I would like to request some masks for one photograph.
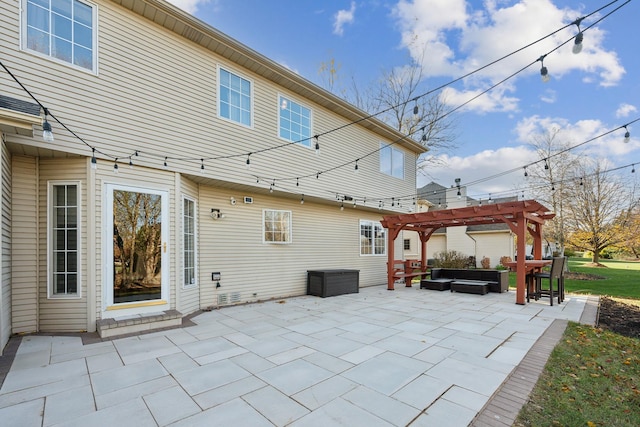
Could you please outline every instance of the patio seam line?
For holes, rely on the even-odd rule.
[[[567,320],[556,319],[552,323],[538,339],[527,353],[523,359],[494,393],[470,423],[469,427],[479,427],[499,423],[512,426],[520,410],[527,400],[544,368],[553,348],[560,340],[568,324]],[[505,409],[498,403],[505,398],[517,404],[512,410]],[[522,377],[528,377],[526,384],[521,381]],[[536,378],[531,378],[532,374]]]

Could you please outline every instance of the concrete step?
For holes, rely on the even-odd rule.
[[[167,310],[161,312],[115,318],[100,319],[96,323],[98,335],[102,338],[108,338],[123,335],[164,328],[180,326],[182,323],[182,313],[176,310]]]

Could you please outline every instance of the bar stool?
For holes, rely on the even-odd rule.
[[[552,263],[551,268],[549,272],[540,272],[534,274],[535,284],[535,294],[537,299],[543,296],[549,296],[551,306],[553,305],[554,297],[557,297],[559,305],[564,299],[564,282],[563,273],[566,261],[566,257],[554,257]],[[542,281],[549,279],[549,285],[548,289],[542,287]],[[554,291],[554,280],[558,284]]]

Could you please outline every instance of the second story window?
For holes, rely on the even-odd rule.
[[[25,47],[30,50],[38,52],[64,62],[72,64],[92,71],[95,70],[96,7],[88,3],[76,0],[23,0],[26,7],[26,18],[23,24],[24,32],[23,37],[26,41]]]
[[[404,179],[404,154],[402,151],[387,144],[381,143],[380,156],[380,172],[397,178]]]
[[[252,125],[252,90],[250,81],[219,67],[219,116],[241,124],[251,128]]]
[[[279,137],[292,142],[298,142],[302,145],[312,147],[311,134],[311,110],[285,97],[279,96]]]

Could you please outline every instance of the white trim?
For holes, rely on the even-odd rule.
[[[170,241],[169,189],[162,190],[145,187],[132,186],[118,183],[109,182],[104,184],[103,191],[103,199],[104,203],[102,223],[103,259],[102,318],[107,318],[162,311],[170,308],[170,256],[171,252]],[[163,266],[161,276],[161,296],[158,300],[138,301],[127,303],[113,303],[113,235],[109,234],[113,232],[113,190],[118,190],[158,195],[161,197],[161,230],[162,252],[161,265]],[[162,302],[159,304],[149,304],[145,306],[145,302],[151,303],[156,302]]]
[[[313,139],[314,134],[313,129],[314,120],[313,119],[313,109],[310,107],[288,95],[278,92],[277,95],[277,123],[276,130],[278,138],[284,141],[291,142],[296,142],[295,145],[303,147],[309,149],[315,149]],[[285,98],[287,101],[294,102],[305,109],[309,110],[309,131],[310,133],[308,142],[308,146],[301,142],[295,140],[284,138],[280,135],[281,126],[280,125],[282,108],[281,107],[281,98]]]
[[[293,218],[292,211],[288,210],[276,209],[268,209],[266,208],[262,210],[262,240],[263,244],[288,245],[293,243]],[[289,217],[289,240],[281,242],[275,241],[269,241],[265,239],[266,230],[265,229],[265,214],[267,211],[274,212],[279,212],[288,213]]]
[[[56,300],[62,299],[66,300],[71,299],[82,299],[82,253],[84,252],[82,246],[82,216],[82,194],[81,181],[71,180],[49,180],[47,183],[47,199],[46,203],[47,209],[47,299]],[[52,244],[53,238],[53,190],[54,186],[62,186],[75,185],[77,188],[77,204],[76,208],[77,228],[77,256],[76,260],[77,276],[77,294],[55,294],[53,291],[53,265],[56,261],[53,255],[53,248]]]
[[[359,251],[359,255],[363,257],[379,257],[386,256],[387,252],[388,234],[386,229],[381,225],[379,221],[371,220],[366,220],[360,219],[358,225]],[[372,253],[367,254],[362,252],[362,225],[366,225],[371,226],[372,236],[371,247]],[[376,227],[379,227],[384,233],[384,238],[383,253],[379,254],[375,253],[375,235]]]
[[[99,33],[98,26],[98,5],[88,0],[76,0],[92,8],[92,70],[57,58],[49,54],[45,54],[27,47],[27,9],[26,5],[28,0],[19,0],[20,14],[20,18],[19,22],[20,28],[20,49],[25,52],[63,65],[68,66],[78,70],[96,75],[98,74],[98,37]]]
[[[187,195],[183,194],[181,200],[181,222],[180,220],[181,228],[181,239],[179,244],[181,257],[180,258],[180,270],[182,286],[183,289],[193,289],[199,287],[198,258],[199,255],[198,250],[198,207],[196,199]],[[184,270],[185,266],[184,257],[184,236],[185,232],[184,227],[184,202],[186,199],[194,204],[194,214],[193,218],[194,224],[194,248],[193,246],[194,254],[194,284],[185,284],[184,279]]]
[[[254,97],[254,90],[255,84],[254,80],[241,73],[236,71],[231,67],[224,65],[217,64],[216,87],[216,97],[217,117],[222,120],[250,129],[254,129],[255,116]],[[221,116],[220,111],[220,89],[221,85],[220,78],[220,70],[222,69],[227,72],[247,81],[251,84],[250,93],[250,103],[251,107],[250,116],[251,123],[248,126],[240,121],[236,121],[230,118]]]

